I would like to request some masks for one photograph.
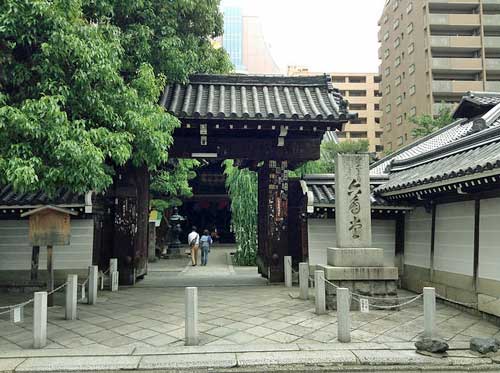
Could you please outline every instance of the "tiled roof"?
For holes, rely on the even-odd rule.
[[[472,123],[461,119],[456,121],[428,136],[418,140],[408,145],[370,165],[370,175],[377,176],[388,175],[388,166],[393,162],[399,160],[405,160],[428,152],[439,148],[445,145],[449,144],[466,135],[472,126]]]
[[[330,77],[326,75],[322,76],[302,77],[269,76],[229,75],[205,75],[199,74],[190,76],[189,84],[173,84],[166,87],[160,103],[172,114],[181,119],[212,118],[228,118],[238,120],[258,119],[265,118],[275,120],[314,121],[346,121],[350,118],[354,118],[355,114],[349,114],[346,102],[342,97],[337,89],[333,88]]]
[[[482,115],[494,106],[500,104],[500,92],[468,92],[461,100],[459,105],[456,109],[453,115],[454,118],[471,118]]]
[[[500,140],[478,147],[474,147],[440,159],[394,173],[387,182],[376,189],[376,193],[384,193],[446,180],[454,178],[482,172],[488,170],[495,169],[500,167]]]
[[[48,204],[61,205],[84,205],[84,196],[72,193],[64,189],[57,190],[55,194],[50,197],[45,192],[23,193],[18,193],[9,185],[5,186],[0,186],[0,206],[32,206]]]
[[[312,192],[314,199],[314,206],[329,207],[335,207],[335,175],[331,174],[322,174],[320,175],[305,175],[304,180],[309,191]],[[372,194],[371,197],[371,203],[373,207],[381,207],[383,206],[388,207],[392,205],[382,197]],[[372,189],[378,185],[380,185],[380,180],[372,179],[370,183]]]
[[[480,117],[460,123],[450,125],[437,133],[424,138],[417,144],[405,149],[394,157],[382,162],[374,167],[379,172],[383,166],[390,165],[389,181],[378,187],[375,192],[384,194],[389,192],[398,191],[419,186],[483,172],[500,167],[500,103]]]

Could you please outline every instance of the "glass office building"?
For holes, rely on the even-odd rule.
[[[224,17],[224,27],[223,46],[229,55],[232,63],[234,64],[236,70],[245,70],[245,66],[243,64],[243,19],[241,11],[241,8],[233,7],[228,7],[223,9]]]

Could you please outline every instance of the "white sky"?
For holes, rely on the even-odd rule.
[[[221,5],[232,5],[241,6],[244,15],[260,17],[263,27],[266,40],[269,45],[273,56],[284,74],[288,65],[303,65],[316,72],[377,72],[379,63],[377,55],[378,47],[377,35],[378,29],[377,22],[381,15],[385,0],[223,0]]]

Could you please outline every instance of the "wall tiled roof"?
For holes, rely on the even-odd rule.
[[[73,193],[61,188],[52,196],[50,196],[43,192],[21,193],[15,191],[11,185],[0,187],[0,205],[7,206],[31,206],[48,204],[61,205],[84,205],[84,196]]]
[[[264,118],[276,120],[339,121],[345,121],[356,116],[348,112],[347,103],[337,90],[333,88],[330,77],[326,75],[309,77],[263,76],[231,75],[203,75],[199,74],[190,76],[189,84],[173,84],[166,87],[160,103],[172,114],[181,119],[209,118],[256,119]]]

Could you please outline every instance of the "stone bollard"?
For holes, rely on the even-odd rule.
[[[431,287],[424,287],[423,290],[424,324],[424,331],[423,338],[433,338],[435,335],[435,323],[436,305],[436,301],[435,288]]]
[[[88,290],[88,304],[93,305],[97,304],[98,279],[98,267],[96,266],[89,266]]]
[[[198,329],[198,291],[197,287],[186,287],[185,290],[185,346],[193,346],[198,345],[199,340]]]
[[[299,298],[303,300],[307,300],[308,298],[309,286],[309,267],[308,263],[302,262],[300,263],[299,264],[299,278],[300,294]]]
[[[69,274],[67,277],[66,293],[65,314],[65,320],[76,320],[77,314],[77,305],[78,283],[78,275]]]
[[[351,341],[350,330],[350,298],[349,289],[345,288],[337,288],[336,292],[337,300],[337,313],[338,335],[338,341],[344,343],[348,343]]]
[[[110,267],[109,265],[110,271],[110,288],[112,292],[117,291],[118,291],[119,280],[118,265],[118,260],[115,258],[111,258],[110,261]]]
[[[33,348],[42,348],[46,346],[47,336],[47,292],[35,292],[34,295],[33,322]]]
[[[315,283],[315,309],[317,315],[326,314],[326,301],[325,284],[324,271],[320,270],[316,270],[314,273]]]
[[[284,259],[284,266],[285,286],[287,287],[292,287],[292,257],[290,256],[285,256]]]

